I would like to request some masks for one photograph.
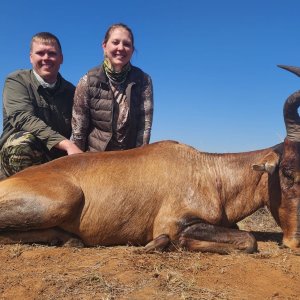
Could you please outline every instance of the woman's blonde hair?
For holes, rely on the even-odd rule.
[[[134,38],[132,30],[126,25],[122,23],[117,23],[112,25],[111,25],[106,32],[104,38],[103,43],[107,43],[113,30],[115,30],[117,28],[122,28],[128,31],[131,37],[132,45],[134,51]]]

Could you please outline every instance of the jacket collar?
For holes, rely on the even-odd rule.
[[[59,72],[57,76],[56,86],[53,90],[55,93],[59,93],[65,89],[65,82],[66,82]],[[33,72],[33,70],[31,70],[31,78],[34,85],[37,89],[45,89],[42,85],[38,80]]]

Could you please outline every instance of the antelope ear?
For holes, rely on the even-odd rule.
[[[266,172],[269,174],[273,174],[277,167],[279,163],[279,156],[278,154],[274,152],[270,152],[257,163],[252,165],[252,169],[256,171]]]

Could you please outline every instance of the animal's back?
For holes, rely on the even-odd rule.
[[[43,165],[26,169],[0,184],[0,188],[4,188],[14,198],[16,188],[21,196],[24,190],[27,194],[38,190],[39,197],[50,197],[54,191],[64,189],[66,193],[59,193],[58,200],[66,203],[74,201],[68,197],[80,194],[82,203],[79,209],[73,212],[74,216],[64,223],[60,227],[81,237],[86,244],[100,244],[105,245],[131,243],[136,244],[143,244],[152,239],[152,231],[153,223],[165,199],[172,194],[174,188],[178,189],[178,180],[182,180],[182,173],[177,171],[180,165],[182,170],[190,165],[184,162],[186,148],[190,152],[190,147],[174,142],[160,142],[133,150],[97,153],[87,153],[61,158]],[[180,182],[182,188],[183,182]]]
[[[122,244],[129,242],[136,244],[143,244],[152,239],[153,225],[155,219],[166,199],[178,193],[178,189],[185,190],[183,186],[187,177],[182,178],[182,173],[190,164],[183,163],[180,152],[185,151],[186,146],[171,142],[164,142],[154,144],[141,148],[122,152],[98,153],[94,155],[87,155],[89,161],[89,167],[85,169],[84,176],[77,176],[78,184],[83,191],[85,204],[82,211],[79,230],[89,237],[89,243],[99,243],[103,245]],[[112,237],[109,233],[114,232]],[[93,233],[90,228],[94,228]]]
[[[67,203],[72,202],[74,197],[80,197],[80,205],[74,210],[68,221],[63,223],[60,227],[81,237],[87,245],[99,244],[104,245],[123,244],[130,242],[134,244],[144,244],[153,238],[153,230],[157,217],[169,219],[173,216],[183,215],[185,208],[206,211],[205,204],[199,201],[199,181],[203,181],[203,189],[207,191],[207,185],[212,184],[208,190],[212,191],[215,187],[214,174],[208,176],[211,163],[215,164],[216,159],[210,160],[211,154],[201,153],[191,147],[176,142],[167,141],[156,143],[132,150],[96,153],[85,153],[61,158],[43,165],[27,169],[0,184],[0,189],[6,185],[5,189],[9,194],[18,187],[21,195],[23,191],[38,190],[41,197],[51,197],[51,192],[59,190],[60,201]],[[218,160],[231,164],[234,159],[224,160],[220,155]],[[202,194],[201,201],[206,201],[207,197]],[[210,205],[214,202],[209,197]],[[62,188],[67,192],[61,193]],[[216,169],[214,165],[211,169]]]

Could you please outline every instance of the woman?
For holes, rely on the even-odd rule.
[[[127,26],[123,24],[114,24],[106,32],[102,46],[104,53],[104,60],[102,64],[91,70],[81,78],[75,92],[72,122],[72,132],[73,140],[78,147],[83,151],[104,151],[128,149],[141,146],[149,143],[152,123],[153,111],[153,97],[152,82],[150,76],[145,73],[140,69],[131,65],[130,61],[134,50],[134,38],[131,29]]]

